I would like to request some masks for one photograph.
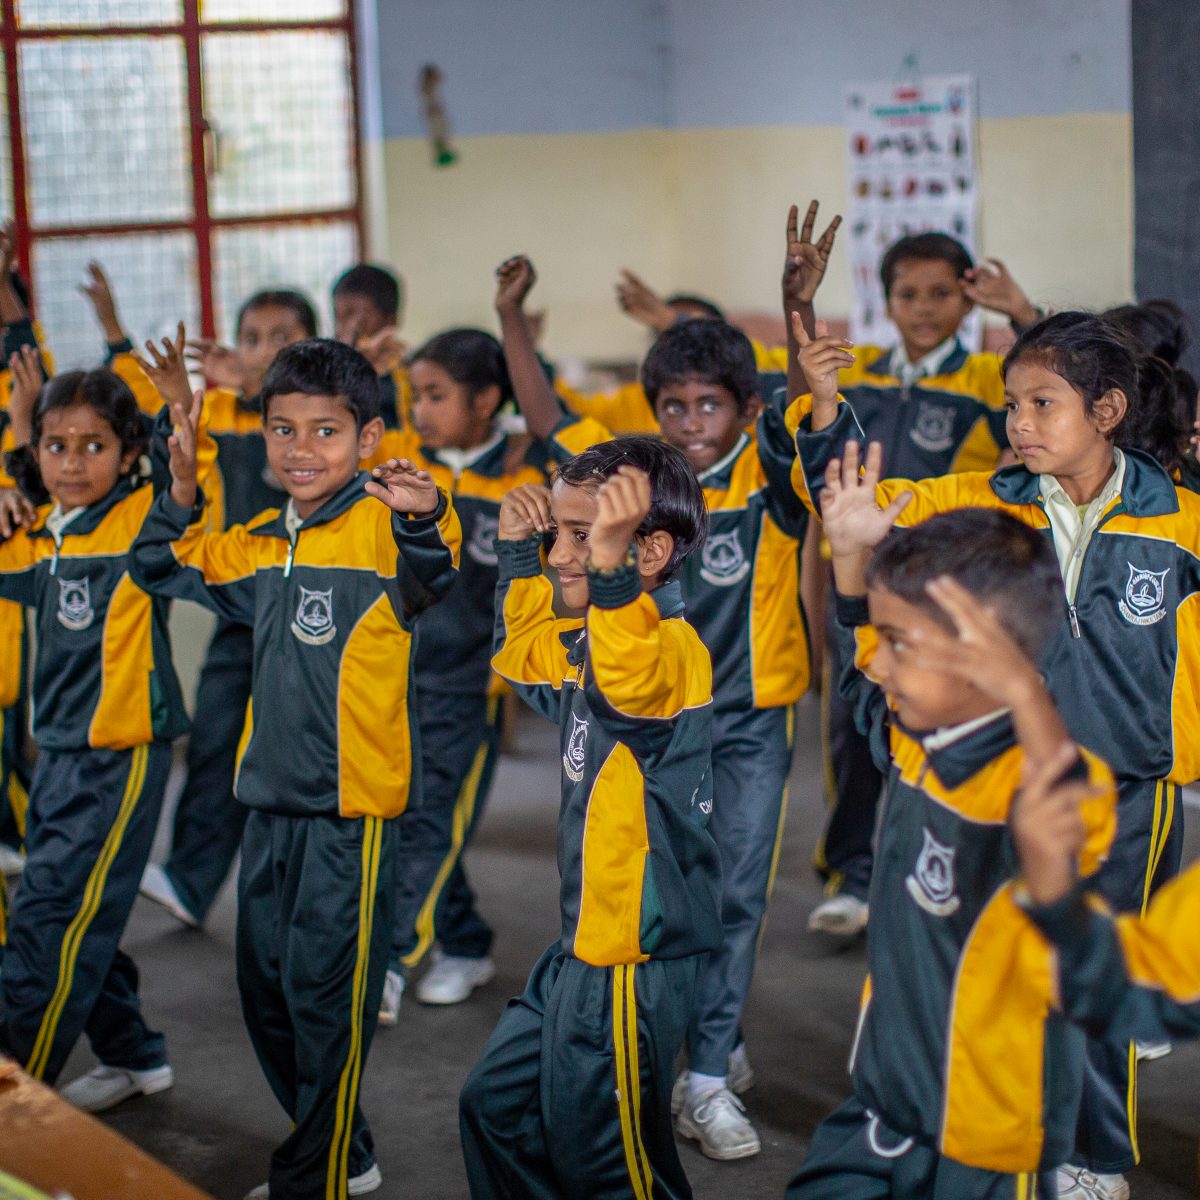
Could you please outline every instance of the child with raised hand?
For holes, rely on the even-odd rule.
[[[399,336],[404,304],[402,281],[390,271],[374,264],[357,263],[339,276],[331,290],[336,338],[358,349],[375,367],[381,385],[381,414],[387,429],[410,427],[411,397],[407,373],[403,361],[404,345]]]
[[[171,487],[152,508],[133,547],[133,577],[156,595],[193,599],[229,621],[253,628],[253,682],[237,766],[236,798],[249,809],[242,840],[237,939],[238,984],[248,1031],[266,1078],[294,1125],[272,1158],[269,1182],[251,1193],[253,1197],[363,1194],[381,1185],[371,1135],[358,1106],[359,1082],[379,1009],[393,927],[396,821],[408,800],[414,765],[409,704],[413,627],[418,615],[454,586],[460,530],[451,502],[425,470],[395,459],[377,469],[374,481],[358,465],[374,452],[382,431],[376,373],[358,352],[338,342],[312,339],[282,349],[264,377],[260,395],[268,461],[289,501],[223,533],[206,532],[195,454],[197,412],[188,418],[177,410],[178,432],[171,445]]]
[[[497,426],[497,411],[513,395],[501,345],[491,334],[477,329],[452,329],[432,337],[410,356],[408,370],[413,390],[410,422],[404,429],[385,433],[376,457],[402,457],[420,466],[453,499],[461,524],[464,550],[457,579],[444,601],[422,622],[413,662],[420,740],[422,799],[401,821],[397,853],[397,904],[395,937],[379,1020],[384,1024],[395,1024],[408,973],[432,950],[432,967],[415,988],[418,1001],[435,1004],[461,1003],[493,976],[492,931],[478,912],[461,861],[485,806],[502,733],[502,698],[490,665],[498,566],[494,543],[503,496],[516,485],[545,482],[542,469],[526,463],[512,466],[513,440]]]
[[[109,369],[66,372],[42,387],[36,352],[13,358],[14,393],[10,413],[20,446],[9,458],[9,468],[26,493],[49,500],[0,546],[0,594],[34,609],[37,633],[33,679],[34,733],[41,749],[31,788],[26,836],[27,866],[10,918],[2,979],[4,1020],[0,1045],[35,1077],[54,1082],[80,1034],[86,1032],[100,1065],[63,1089],[69,1101],[92,1112],[106,1109],[134,1095],[163,1091],[174,1082],[162,1035],[148,1027],[140,1011],[137,967],[118,947],[156,827],[170,764],[170,740],[186,730],[186,718],[169,651],[166,602],[150,596],[130,579],[130,544],[157,490],[142,475],[147,442],[141,413],[128,386]]]
[[[1102,318],[1084,313],[1059,313],[1024,331],[1003,362],[1009,437],[1021,463],[994,473],[966,473],[922,481],[888,480],[878,486],[884,503],[905,490],[916,496],[899,520],[904,525],[963,506],[998,508],[1040,532],[1053,545],[1062,574],[1057,633],[1041,664],[1069,729],[1082,745],[1107,756],[1120,783],[1119,828],[1112,850],[1096,879],[1096,888],[1118,912],[1143,910],[1156,887],[1178,871],[1183,840],[1179,788],[1200,776],[1200,750],[1189,732],[1194,696],[1200,687],[1200,609],[1190,598],[1200,592],[1200,498],[1172,480],[1139,439],[1138,409],[1172,410],[1141,390],[1171,385],[1159,371],[1142,369],[1127,341]],[[1077,1181],[1081,1169],[1098,1178],[1101,1198],[1125,1195],[1123,1173],[1136,1162],[1131,1047],[1095,1042],[1088,1051],[1092,1060],[1076,1152],[1062,1175],[1062,1195],[1077,1200],[1089,1195]],[[839,402],[836,379],[840,349],[833,338],[811,339],[798,328],[804,371],[812,386],[811,415],[798,420],[796,487],[807,502],[819,504],[819,482],[827,465],[858,432],[851,405]]]
[[[761,1142],[738,1097],[754,1080],[741,1028],[781,837],[793,743],[794,706],[809,684],[808,642],[799,592],[800,552],[808,520],[789,483],[794,447],[779,406],[769,403],[751,434],[744,427],[760,405],[754,352],[746,336],[723,321],[697,319],[674,324],[657,338],[642,367],[643,393],[653,402],[664,440],[682,453],[703,491],[710,527],[703,548],[684,563],[678,572],[688,618],[713,657],[713,808],[709,830],[721,853],[723,939],[703,973],[687,1038],[688,1069],[680,1075],[673,1099],[679,1130],[711,1158],[734,1160],[758,1153]],[[562,415],[537,365],[521,306],[534,278],[531,263],[520,257],[501,266],[497,306],[517,398],[532,433],[547,440],[553,456],[560,460],[611,437],[596,420]]]
[[[494,667],[536,711],[560,724],[563,773],[558,835],[563,934],[534,967],[522,996],[509,1005],[463,1090],[459,1118],[469,1183],[474,1199],[539,1196],[691,1196],[671,1130],[671,1081],[706,956],[720,941],[718,851],[704,828],[712,805],[710,769],[711,666],[708,653],[684,617],[676,570],[702,544],[707,520],[701,490],[681,453],[651,437],[623,437],[595,447],[563,464],[551,489],[526,485],[509,492],[501,507]],[[547,559],[576,618],[555,618],[551,582],[542,575],[540,549],[547,533],[555,538]]]
[[[887,782],[871,896],[870,972],[851,1061],[854,1097],[817,1128],[808,1156],[788,1189],[789,1198],[893,1196],[940,1200],[1055,1194],[1054,1169],[1071,1147],[1084,1066],[1084,1039],[1053,1012],[1052,955],[1021,915],[1015,899],[1008,819],[1026,764],[1050,761],[1069,738],[1035,665],[1056,629],[1059,575],[1052,549],[1041,535],[1003,513],[968,507],[889,533],[920,502],[902,491],[877,503],[881,450],[871,447],[861,475],[858,446],[829,463],[820,500],[834,568],[836,623],[849,667],[839,684]],[[1097,790],[1085,809],[1086,835],[1077,855],[1082,873],[1094,871],[1113,837],[1115,788],[1107,767],[1076,746],[1058,769],[1090,782]]]

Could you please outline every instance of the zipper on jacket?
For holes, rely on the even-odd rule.
[[[290,576],[292,569],[298,536],[298,530],[289,534],[289,545],[285,562],[283,575],[285,579]]]
[[[56,576],[62,542],[62,536],[61,531],[51,531],[55,546],[49,574],[52,576]]]
[[[1070,626],[1073,638],[1077,639],[1081,638],[1081,634],[1076,607],[1073,603],[1068,605],[1068,613]]]

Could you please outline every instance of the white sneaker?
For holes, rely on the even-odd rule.
[[[167,1064],[155,1068],[139,1071],[101,1065],[62,1088],[60,1093],[64,1099],[81,1110],[93,1113],[103,1112],[135,1096],[159,1093],[173,1086],[174,1080],[172,1068]]]
[[[1129,1200],[1130,1188],[1122,1174],[1095,1174],[1083,1168],[1064,1166],[1057,1169],[1058,1200]]]
[[[378,1025],[390,1027],[397,1024],[399,1011],[406,985],[405,976],[398,972],[389,970],[386,975],[384,988],[378,1016]]]
[[[199,928],[201,922],[184,904],[163,868],[159,864],[151,863],[146,866],[138,889],[142,895],[163,907],[181,922],[191,928]]]
[[[487,983],[495,976],[495,966],[490,957],[474,958],[447,955],[435,948],[431,957],[432,965],[416,988],[416,999],[422,1003],[429,1005],[450,1005],[460,1003],[468,999],[473,990]]]
[[[850,894],[838,894],[821,902],[809,915],[807,927],[810,932],[819,932],[844,937],[854,936],[866,928],[868,923],[868,906],[866,902]]]
[[[25,868],[25,856],[21,852],[5,843],[0,843],[0,874],[9,877],[21,876]]]
[[[1134,1046],[1137,1062],[1154,1061],[1159,1060],[1171,1054],[1173,1046],[1171,1042],[1147,1042],[1137,1041]]]
[[[382,1186],[383,1178],[380,1170],[377,1164],[373,1164],[368,1170],[357,1176],[350,1177],[348,1181],[348,1195],[354,1196],[367,1194],[376,1190]],[[246,1194],[244,1200],[269,1200],[270,1194],[268,1183],[263,1183]]]
[[[729,1069],[727,1077],[727,1088],[739,1096],[752,1088],[755,1082],[755,1074],[744,1052],[740,1055],[731,1055],[729,1059]],[[686,1103],[690,1073],[686,1067],[679,1074],[672,1088],[671,1111],[674,1116],[678,1116]]]
[[[699,1142],[701,1151],[706,1157],[724,1161],[734,1160],[758,1154],[761,1147],[759,1137],[745,1114],[744,1106],[727,1087],[705,1093],[694,1102],[685,1104],[676,1121],[676,1129],[682,1136]]]

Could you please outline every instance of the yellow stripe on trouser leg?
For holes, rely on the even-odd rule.
[[[326,1200],[341,1200],[348,1192],[348,1156],[361,1072],[363,1018],[382,836],[382,819],[375,817],[364,817],[357,954],[352,983],[352,1004],[349,1049],[339,1082],[334,1128],[327,1171]]]
[[[100,906],[108,874],[116,857],[145,782],[150,747],[144,744],[132,750],[129,774],[119,810],[85,886],[80,909],[66,929],[60,950],[59,971],[56,988],[46,1009],[26,1069],[31,1076],[40,1079],[45,1071],[61,1015],[72,988],[77,957],[84,938]]]
[[[649,1200],[652,1196],[652,1176],[640,1132],[640,1071],[638,1057],[636,1010],[635,969],[633,965],[613,966],[613,1034],[617,1088],[618,1109],[627,1168],[633,1190],[634,1200]]]

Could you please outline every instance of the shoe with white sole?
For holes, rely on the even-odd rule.
[[[453,1005],[467,1000],[475,989],[489,982],[495,975],[494,962],[489,957],[469,958],[444,954],[440,949],[435,949],[431,957],[432,965],[416,988],[416,997],[419,1002],[429,1005]]]
[[[378,1016],[378,1023],[382,1026],[389,1027],[397,1025],[399,1011],[406,985],[406,979],[404,975],[398,972],[390,970],[386,973],[385,983]]]
[[[868,923],[868,906],[866,902],[851,894],[838,894],[822,901],[809,915],[807,927],[810,932],[819,932],[844,937],[854,936],[864,930]]]
[[[1156,1061],[1170,1055],[1172,1051],[1172,1042],[1150,1042],[1136,1041],[1135,1046],[1136,1058],[1138,1062]]]
[[[368,1170],[357,1176],[349,1177],[347,1189],[350,1196],[365,1195],[382,1187],[383,1177],[377,1164],[373,1164]],[[244,1200],[269,1200],[270,1192],[268,1183],[263,1183],[246,1194]]]
[[[17,849],[5,843],[0,843],[0,874],[7,877],[21,876],[25,868],[25,856]]]
[[[1130,1188],[1122,1174],[1095,1174],[1083,1168],[1067,1166],[1057,1169],[1058,1200],[1129,1200]]]
[[[716,1160],[729,1161],[747,1157],[759,1153],[761,1146],[758,1135],[745,1113],[744,1106],[727,1087],[704,1093],[693,1102],[686,1102],[676,1121],[676,1129],[683,1137],[698,1141],[700,1150],[705,1156]]]
[[[729,1057],[729,1069],[726,1082],[729,1090],[740,1096],[753,1087],[755,1082],[755,1074],[744,1052],[740,1055],[734,1054]],[[671,1111],[674,1116],[678,1116],[686,1103],[690,1076],[690,1071],[686,1068],[679,1073],[672,1090]]]
[[[167,1064],[158,1067],[140,1071],[101,1065],[61,1089],[61,1096],[78,1109],[93,1113],[104,1112],[135,1096],[156,1094],[172,1087],[174,1080],[172,1068]]]
[[[163,907],[181,922],[191,928],[200,928],[201,920],[186,907],[163,868],[157,864],[151,863],[146,866],[138,889],[142,895]]]

